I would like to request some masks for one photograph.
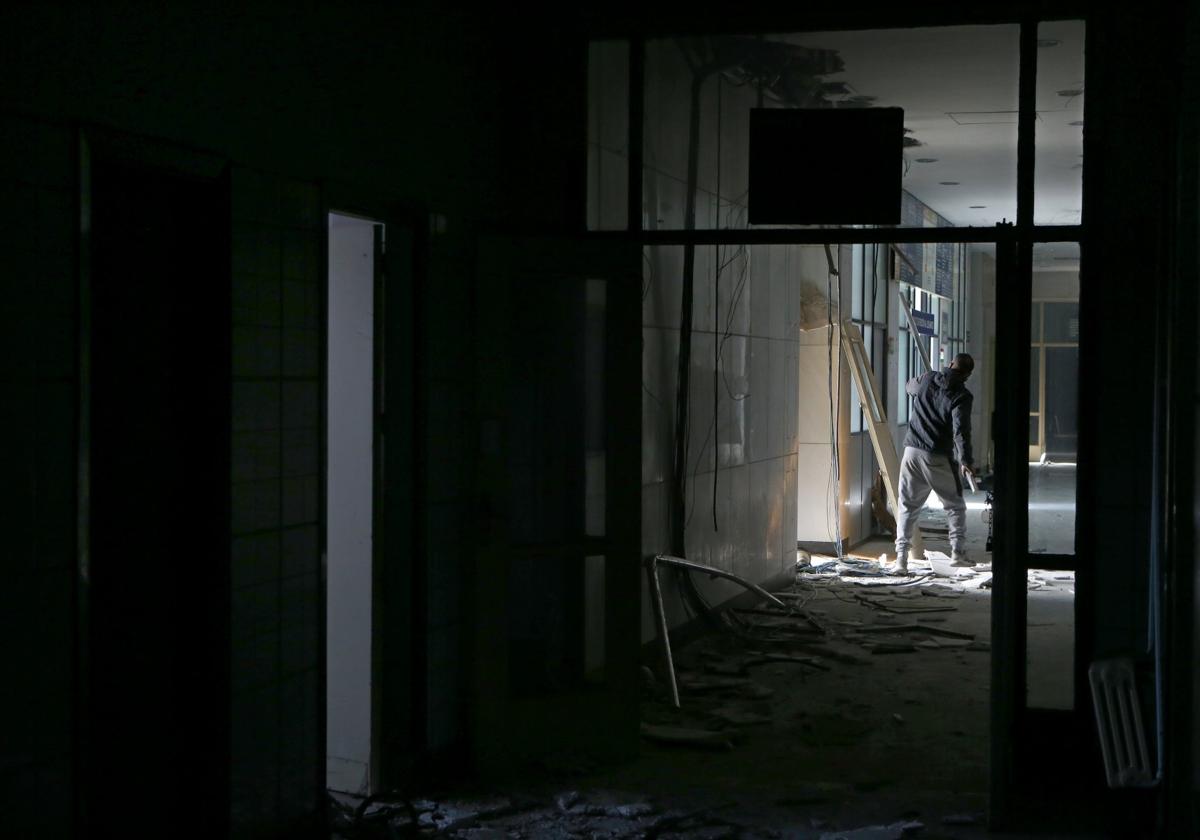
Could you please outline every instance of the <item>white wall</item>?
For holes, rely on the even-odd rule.
[[[371,599],[373,476],[374,243],[372,222],[331,214],[329,220],[328,448],[327,524],[327,785],[334,790],[367,793],[371,752]]]
[[[995,368],[996,302],[995,258],[990,254],[978,252],[971,255],[969,281],[971,285],[970,339],[967,350],[976,358],[977,371],[969,385],[975,397],[972,420],[976,461],[980,464],[993,465],[992,443],[992,414],[995,403]]]

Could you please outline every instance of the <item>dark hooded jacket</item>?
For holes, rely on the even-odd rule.
[[[960,375],[951,368],[942,371],[926,373],[907,382],[905,391],[914,398],[904,445],[929,452],[947,455],[964,465],[974,465],[971,441],[971,416],[973,396],[966,388]]]

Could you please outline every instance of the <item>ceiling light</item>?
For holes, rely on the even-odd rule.
[[[920,163],[933,163],[939,160],[936,158],[931,158],[925,157],[927,158],[919,158],[915,159],[915,162]]]
[[[960,185],[960,182],[956,181],[941,181],[939,185],[949,186],[953,186]]]
[[[1065,89],[1056,92],[1061,97],[1078,97],[1084,93],[1083,89]]]

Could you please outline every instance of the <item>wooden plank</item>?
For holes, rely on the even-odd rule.
[[[900,512],[898,483],[900,474],[900,461],[889,429],[884,401],[876,386],[876,382],[859,327],[847,318],[840,331],[843,350],[850,363],[850,370],[863,407],[864,419],[883,478],[889,501],[898,522]],[[919,556],[924,556],[924,543],[919,529],[914,529],[911,545],[912,552]]]

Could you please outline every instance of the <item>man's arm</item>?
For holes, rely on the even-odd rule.
[[[973,467],[974,462],[971,441],[971,414],[973,403],[973,396],[969,393],[965,393],[954,400],[951,408],[953,437],[958,455],[958,460],[961,465],[969,468]]]
[[[923,377],[931,374],[926,373],[912,378],[908,380],[905,386],[906,393],[911,396],[917,396],[919,392],[919,388]]]

